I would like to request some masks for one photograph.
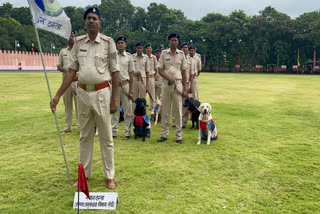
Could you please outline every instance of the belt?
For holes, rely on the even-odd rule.
[[[134,80],[139,81],[141,81],[141,78],[139,77],[134,77]],[[146,77],[142,77],[143,80],[147,78]]]
[[[78,77],[77,77],[73,79],[73,83],[74,82],[78,81]]]
[[[119,84],[119,88],[120,87],[129,83],[129,80],[123,80],[125,81],[121,81]]]
[[[109,83],[107,82],[106,82],[99,84],[83,84],[79,82],[79,87],[86,91],[90,92],[100,90],[104,88],[105,88],[109,87]]]
[[[154,75],[149,75],[149,78],[154,78]]]

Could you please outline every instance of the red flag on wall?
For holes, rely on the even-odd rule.
[[[87,187],[87,182],[84,169],[82,163],[79,163],[78,168],[78,184],[77,186],[78,190],[82,191],[90,200],[88,185]]]
[[[314,58],[313,67],[313,71],[315,71],[316,63],[316,51],[314,49]]]

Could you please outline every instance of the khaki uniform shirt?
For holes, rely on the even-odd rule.
[[[118,62],[120,70],[119,79],[120,77],[120,82],[127,80],[130,80],[130,76],[129,73],[135,71],[135,69],[133,61],[132,55],[124,51],[122,54],[118,53]]]
[[[193,58],[189,56],[187,56],[187,62],[186,77],[186,82],[189,82],[190,78],[190,74],[191,75],[195,74],[195,63]]]
[[[195,59],[196,72],[195,73],[196,77],[197,76],[201,70],[202,65],[201,58],[200,54],[196,53],[195,54],[193,58]]]
[[[162,81],[162,77],[159,73],[158,71],[157,74],[155,76],[155,80],[158,81]],[[158,69],[158,67],[159,62],[157,58],[157,63],[156,64]],[[160,58],[159,57],[159,59],[160,59]]]
[[[163,50],[160,57],[158,67],[159,68],[165,73],[168,75],[172,76],[174,79],[178,79],[182,80],[182,71],[187,69],[187,61],[185,57],[185,55],[183,51],[177,49],[175,53],[173,55],[170,51],[170,49],[165,49],[167,50]]]
[[[60,53],[59,54],[58,62],[57,66],[65,68],[69,68],[68,67],[70,63],[71,56],[71,52],[72,48],[71,50],[68,46],[68,48],[65,48],[61,49]],[[76,74],[76,77],[78,77],[78,71]],[[65,72],[62,72],[64,77],[65,73]]]
[[[155,73],[155,69],[157,69],[157,60],[156,56],[151,54],[150,58],[148,55],[148,61],[149,59],[148,63],[149,67],[149,75],[154,75]]]
[[[112,77],[112,72],[119,72],[119,67],[117,61],[117,53],[115,43],[113,39],[102,34],[98,33],[97,38],[93,41],[90,40],[88,35],[81,35],[75,43],[73,48],[71,52],[71,58],[69,68],[79,71],[79,81],[83,84],[99,84],[104,82],[111,81]]]
[[[134,55],[133,53],[133,59],[135,67],[135,71],[141,73],[141,77],[145,78],[146,77],[146,73],[150,72],[149,71],[148,66],[149,68],[148,63],[148,59],[147,55],[143,54],[141,55],[143,56],[138,56],[136,52]]]

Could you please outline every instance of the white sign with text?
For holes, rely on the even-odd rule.
[[[94,192],[90,192],[89,195],[90,195],[90,199],[86,197],[85,193],[80,192],[79,205],[79,209],[88,209],[107,210],[116,210],[116,206],[118,202],[118,194],[116,193],[108,193]],[[74,198],[73,210],[74,209],[78,209],[78,192],[76,192]]]

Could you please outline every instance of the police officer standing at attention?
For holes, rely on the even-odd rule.
[[[188,90],[188,97],[191,97],[192,93],[193,83],[195,68],[195,66],[194,59],[189,56],[188,53],[188,44],[189,43],[185,42],[180,45],[180,48],[184,53],[186,57],[187,63],[186,75],[186,79]],[[186,128],[186,126],[188,119],[188,111],[186,111],[183,113],[182,122],[182,129]],[[183,102],[184,104],[185,99],[184,97],[182,104]]]
[[[155,98],[154,96],[155,101],[160,100],[161,96],[162,84],[162,78],[159,73],[158,71],[155,75]],[[160,49],[156,49],[155,51],[155,55],[157,59],[157,65],[160,57],[161,52],[160,54]]]
[[[71,132],[72,128],[73,112],[73,100],[75,105],[76,122],[78,127],[79,127],[78,120],[77,97],[77,85],[78,79],[77,74],[76,76],[73,80],[71,85],[68,88],[63,95],[63,99],[65,107],[65,128],[63,132],[66,133]],[[65,75],[65,74],[68,70],[68,66],[70,61],[71,55],[71,51],[74,45],[75,36],[75,32],[73,30],[68,41],[68,47],[64,48],[60,51],[59,56],[57,68],[59,71],[63,72],[63,80]]]
[[[198,89],[198,77],[201,71],[201,61],[200,57],[196,55],[196,49],[194,44],[189,46],[189,53],[191,57],[195,60],[195,66],[196,68],[194,78],[193,85],[194,83],[193,88],[192,97],[197,100],[199,100]]]
[[[118,106],[120,106],[120,100],[123,107],[124,113],[125,138],[125,140],[130,139],[131,127],[131,107],[130,102],[133,98],[133,73],[135,70],[133,62],[132,55],[126,52],[126,43],[127,39],[125,35],[121,35],[116,38],[116,43],[118,51],[118,62],[120,70],[120,79],[117,102],[118,100]],[[117,137],[119,119],[120,115],[120,108],[118,108],[116,112],[112,115],[112,131],[113,137]]]
[[[145,46],[147,57],[148,55],[149,77],[149,92],[150,110],[152,110],[154,108],[155,104],[153,100],[151,99],[155,99],[155,76],[157,73],[157,58],[152,53],[152,47],[150,43],[149,43]]]
[[[171,33],[168,37],[170,48],[162,51],[159,62],[158,67],[158,71],[163,78],[162,91],[161,95],[162,107],[161,130],[161,138],[156,141],[159,142],[163,142],[167,140],[169,132],[169,121],[170,117],[171,103],[173,104],[173,114],[175,115],[176,131],[176,142],[182,144],[182,97],[177,91],[184,94],[185,97],[187,93],[186,76],[187,61],[185,55],[181,50],[177,49],[179,42],[180,37],[178,33]]]
[[[146,98],[146,94],[149,89],[149,74],[148,61],[148,57],[144,54],[143,53],[143,42],[139,40],[136,44],[136,52],[137,53],[133,54],[133,59],[135,67],[135,72],[133,72],[133,83],[134,87],[133,90],[133,99],[135,100],[138,98]],[[133,111],[135,108],[135,103],[133,103],[132,105]]]
[[[69,68],[65,75],[64,80],[55,96],[51,105],[51,110],[55,111],[60,98],[72,82],[76,75],[76,72],[79,71],[78,107],[79,113],[80,139],[80,162],[83,164],[87,178],[92,176],[92,164],[94,136],[94,128],[96,124],[99,130],[99,136],[103,167],[107,188],[112,189],[117,188],[114,179],[115,172],[114,165],[114,150],[112,134],[111,119],[111,114],[117,111],[117,96],[119,84],[119,69],[117,61],[117,54],[115,44],[113,39],[104,35],[99,32],[101,26],[101,22],[99,10],[95,7],[91,7],[86,10],[84,14],[85,26],[87,30],[88,34],[79,36],[71,52],[71,58]],[[109,81],[112,81],[112,91],[110,88]]]

